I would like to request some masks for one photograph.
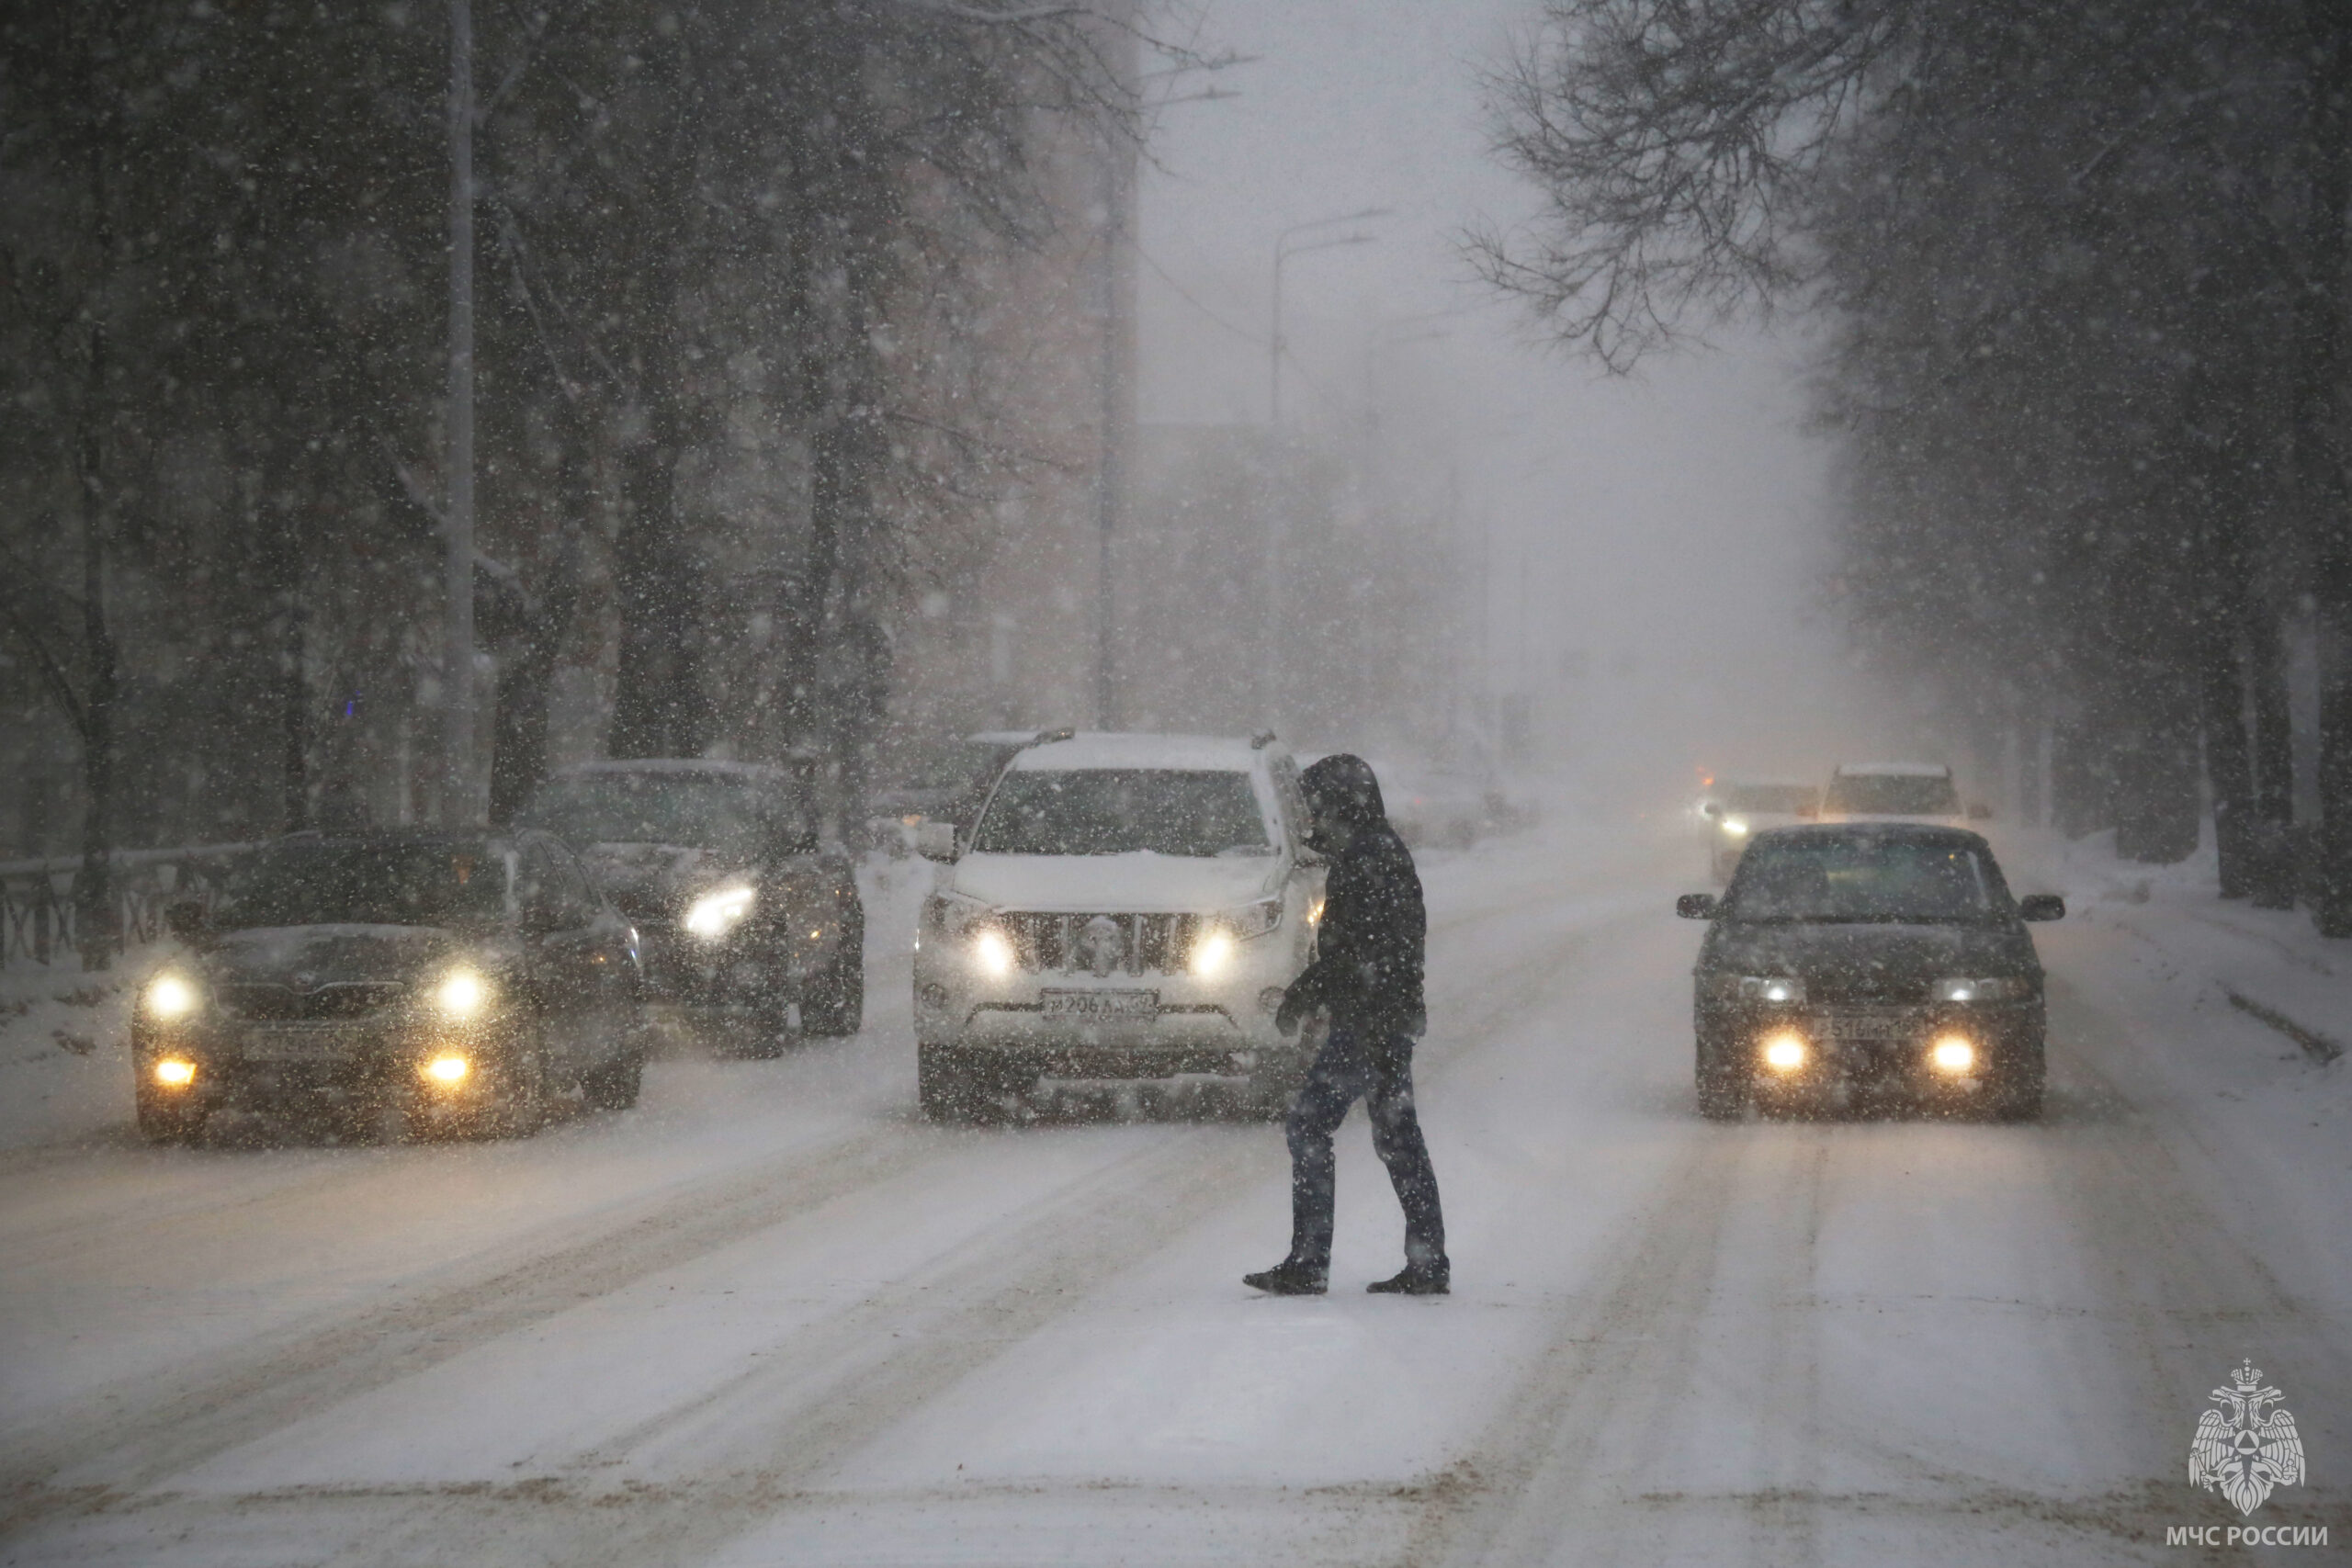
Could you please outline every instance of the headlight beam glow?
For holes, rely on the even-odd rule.
[[[469,1018],[482,1010],[489,1001],[490,988],[482,976],[469,968],[458,968],[447,974],[434,993],[435,1005],[442,1013],[456,1019]]]
[[[975,961],[985,974],[993,978],[1001,978],[1010,974],[1013,964],[1013,954],[1011,943],[1001,932],[989,929],[979,933],[973,942],[972,951]]]

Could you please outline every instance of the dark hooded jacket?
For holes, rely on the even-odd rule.
[[[1317,827],[1309,841],[1330,855],[1316,959],[1287,990],[1283,1012],[1293,1019],[1317,1006],[1329,1010],[1334,1025],[1365,1035],[1419,1034],[1425,1027],[1423,980],[1426,917],[1421,887],[1410,853],[1387,820],[1375,774],[1361,758],[1342,753],[1323,758],[1305,771],[1300,781]],[[1336,821],[1351,829],[1343,847],[1326,829]]]

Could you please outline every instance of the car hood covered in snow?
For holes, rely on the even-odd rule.
[[[2021,925],[2008,921],[1977,924],[1927,924],[1744,921],[1727,919],[1713,925],[1702,949],[1697,972],[1800,976],[1811,985],[1894,990],[1925,986],[1939,976],[2040,976],[2041,970],[2030,938]]]
[[[329,984],[373,981],[413,982],[420,974],[461,950],[478,955],[486,946],[492,957],[501,944],[495,937],[486,942],[444,928],[363,924],[246,929],[223,934],[206,955],[205,968],[215,982],[276,984],[304,991]]]
[[[968,854],[955,865],[949,885],[955,892],[1001,908],[1070,912],[1185,912],[1230,908],[1270,896],[1280,886],[1282,858],[1272,854],[1211,857],[1164,856],[1147,851],[1108,855],[1042,855]]]

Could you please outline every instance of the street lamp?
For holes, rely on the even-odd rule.
[[[1377,208],[1292,224],[1278,234],[1272,263],[1272,333],[1270,338],[1270,424],[1278,429],[1281,423],[1281,367],[1285,345],[1283,331],[1283,282],[1284,265],[1291,256],[1325,249],[1375,243],[1378,236],[1360,233],[1334,237],[1292,245],[1292,236],[1317,229],[1387,216],[1393,209]]]

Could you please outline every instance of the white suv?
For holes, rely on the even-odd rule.
[[[1306,815],[1294,760],[1267,735],[1251,739],[1105,732],[1048,736],[1012,758],[922,908],[912,977],[922,1109],[933,1119],[957,1119],[1007,1105],[1041,1080],[1135,1080],[1202,1074],[1238,1081],[1253,1111],[1278,1114],[1305,1074],[1310,1052],[1303,1037],[1283,1038],[1272,1021],[1284,989],[1310,961],[1322,893],[1323,862],[1306,848]]]

